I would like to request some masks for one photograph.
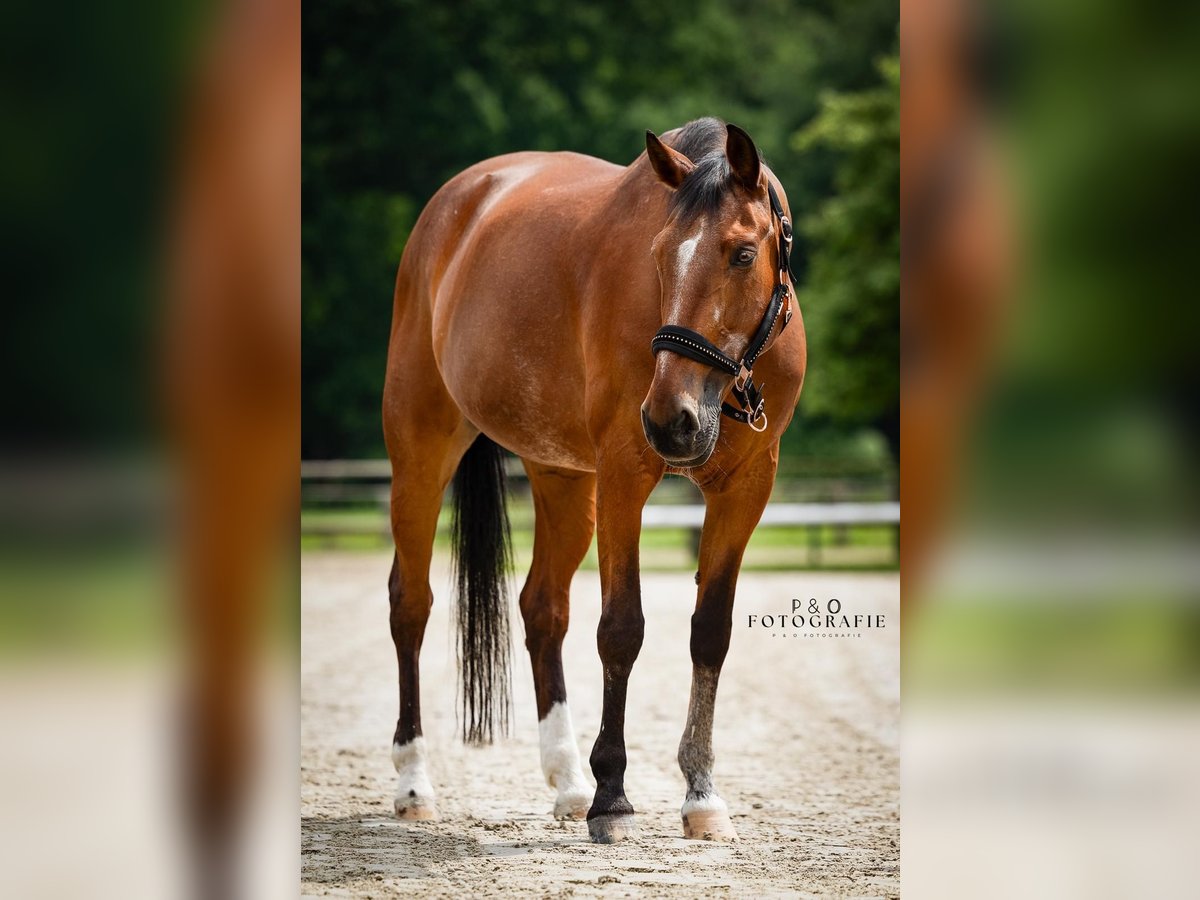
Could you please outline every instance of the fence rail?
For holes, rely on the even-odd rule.
[[[385,459],[363,459],[359,460],[322,460],[304,461],[301,466],[302,498],[306,506],[330,504],[384,505],[388,504],[391,473],[390,463]],[[795,477],[779,476],[772,497],[772,505],[795,503],[835,505],[890,502],[896,494],[894,474],[880,473],[841,474]],[[694,504],[700,501],[699,491],[685,479],[669,477],[662,482],[651,497],[650,504]],[[529,489],[527,477],[520,460],[514,457],[506,457],[505,466],[511,495],[518,501],[528,498]]]
[[[787,526],[858,525],[899,525],[899,503],[891,502],[873,503],[772,503],[766,507],[758,527]],[[642,520],[643,528],[702,528],[706,508],[702,505],[648,505],[643,509]]]
[[[375,536],[385,539],[390,535],[387,513],[391,470],[388,460],[332,460],[301,463],[302,489],[306,512],[301,519],[302,536],[334,540],[349,536]],[[778,485],[775,501],[766,506],[759,528],[805,528],[807,536],[805,543],[810,561],[819,560],[828,529],[832,529],[834,544],[845,539],[846,529],[859,525],[892,528],[892,546],[898,545],[900,503],[876,498],[884,490],[876,479],[863,486],[843,478]],[[663,484],[642,511],[642,528],[647,531],[674,529],[688,532],[687,544],[696,552],[706,512],[698,491],[688,482],[678,479]],[[519,459],[507,459],[514,528],[532,528],[532,513],[527,480]],[[321,511],[349,506],[359,508],[361,513],[325,515]],[[779,499],[783,497],[821,495],[822,501],[795,502]],[[861,499],[839,499],[858,495]]]

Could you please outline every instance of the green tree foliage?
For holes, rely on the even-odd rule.
[[[878,66],[883,83],[866,91],[826,95],[819,115],[793,138],[792,147],[802,153],[825,147],[837,153],[833,193],[802,221],[802,231],[814,248],[806,278],[799,293],[809,339],[809,367],[801,403],[803,413],[851,425],[871,425],[881,430],[895,454],[898,445],[900,285],[899,230],[899,58],[890,56]]]
[[[898,11],[894,0],[835,3],[830,0],[582,0],[567,4],[536,0],[524,3],[478,0],[436,4],[417,0],[327,0],[304,12],[303,453],[306,457],[382,455],[379,406],[391,313],[391,288],[402,248],[421,207],[444,181],[480,159],[521,149],[576,150],[626,165],[644,149],[644,130],[663,131],[702,115],[716,115],[748,129],[785,185],[796,217],[820,204],[832,189],[834,153],[810,153],[789,139],[816,115],[823,92],[865,90],[878,80],[873,61],[894,46]],[[802,246],[795,261],[803,271],[806,257]]]

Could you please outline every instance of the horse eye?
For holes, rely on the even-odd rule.
[[[734,266],[743,267],[749,266],[756,257],[756,251],[748,248],[742,248],[734,253],[732,263]]]

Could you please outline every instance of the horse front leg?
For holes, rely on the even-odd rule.
[[[692,617],[690,646],[693,668],[688,714],[678,753],[678,762],[688,786],[681,813],[685,838],[721,841],[738,841],[726,804],[714,787],[712,738],[715,703],[720,672],[730,644],[735,587],[744,550],[767,502],[774,481],[775,457],[772,453],[764,461],[744,472],[740,470],[713,489],[705,491],[707,507],[701,543],[697,606]]]
[[[554,814],[558,818],[582,818],[589,808],[593,792],[584,777],[568,705],[562,662],[562,647],[569,623],[571,578],[589,548],[595,525],[595,474],[554,468],[525,461],[535,505],[535,532],[532,566],[519,602],[526,629],[526,643],[532,666],[538,711],[541,764],[548,785],[557,791]]]
[[[625,464],[598,467],[597,509],[598,547],[602,587],[602,610],[596,638],[604,671],[602,724],[589,759],[596,783],[596,792],[587,816],[590,838],[597,843],[614,843],[639,834],[633,808],[625,795],[624,778],[627,763],[624,730],[628,679],[641,647],[644,634],[644,620],[641,607],[638,544],[640,536],[642,506],[662,475],[662,467],[629,466]]]

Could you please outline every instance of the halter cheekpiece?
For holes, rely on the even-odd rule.
[[[781,225],[778,245],[779,267],[778,281],[762,320],[741,360],[735,360],[696,331],[680,326],[666,324],[655,335],[651,343],[652,354],[665,349],[725,372],[735,378],[730,394],[738,405],[722,402],[722,414],[746,424],[756,431],[765,431],[767,424],[761,387],[755,385],[752,379],[752,368],[774,331],[776,321],[783,312],[779,333],[783,332],[792,316],[790,277],[790,251],[793,238],[791,223],[784,211],[774,187],[768,181],[768,192],[772,213]]]

